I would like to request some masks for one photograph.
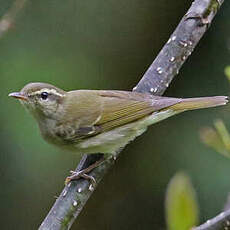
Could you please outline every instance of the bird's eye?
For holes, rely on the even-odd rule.
[[[42,92],[41,95],[42,100],[47,100],[48,96],[48,93],[46,92]]]

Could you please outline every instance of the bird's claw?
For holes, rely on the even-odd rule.
[[[91,183],[96,184],[96,181],[94,177],[89,175],[83,172],[85,171],[83,170],[78,172],[72,171],[71,172],[71,176],[67,177],[65,181],[65,185],[69,184],[72,181],[77,180],[81,178],[83,178],[90,181]]]
[[[88,173],[92,171],[92,170],[100,165],[104,162],[104,158],[103,158],[99,160],[94,163],[87,168],[83,169],[79,171],[72,171],[72,170],[70,171],[71,175],[67,177],[65,181],[65,185],[69,184],[71,181],[81,179],[79,178],[83,178],[90,181],[92,184],[96,184],[96,181],[94,177],[87,174]]]

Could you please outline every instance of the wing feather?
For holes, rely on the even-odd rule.
[[[180,99],[163,97],[153,96],[149,94],[144,94],[132,92],[124,91],[99,91],[99,94],[103,101],[101,119],[94,125],[98,125],[101,129],[101,132],[129,123],[142,118],[152,113],[161,109],[172,105],[177,103],[182,100]]]
[[[126,124],[135,121],[144,117],[154,112],[165,108],[178,103],[182,99],[153,96],[149,94],[143,94],[134,92],[122,91],[113,91],[91,90],[79,90],[73,91],[75,95],[79,102],[79,106],[77,102],[74,103],[75,107],[74,111],[71,110],[71,117],[75,119],[76,126],[74,132],[72,129],[72,135],[68,134],[66,138],[63,136],[61,137],[69,141],[75,141],[102,133],[106,131]],[[82,104],[82,100],[86,100],[84,104]],[[68,121],[69,119],[67,119],[67,123],[72,123]]]

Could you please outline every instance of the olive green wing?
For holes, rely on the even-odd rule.
[[[131,122],[139,119],[146,116],[154,111],[154,108],[151,103],[151,100],[145,100],[140,98],[136,98],[131,92],[127,92],[119,91],[121,92],[113,91],[100,91],[100,95],[102,103],[102,110],[101,117],[95,125],[100,127],[103,132],[114,128]]]
[[[103,104],[102,109],[101,117],[95,125],[101,128],[101,132],[102,132],[118,127],[137,120],[142,118],[154,112],[167,107],[175,104],[181,101],[182,99],[153,96],[149,94],[143,94],[134,92],[122,91],[99,91],[99,95]]]
[[[96,135],[123,125],[133,122],[146,116],[154,112],[167,107],[175,104],[181,101],[181,99],[162,97],[156,97],[149,94],[143,94],[134,92],[122,91],[112,91],[90,90],[79,90],[75,93],[80,95],[75,98],[84,97],[80,100],[81,102],[83,98],[86,103],[77,105],[75,102],[76,110],[76,115],[72,113],[72,117],[77,117],[76,121],[81,120],[81,121],[75,130],[70,132],[73,135],[68,135],[65,139],[70,141],[74,141]],[[80,111],[76,108],[81,108]]]

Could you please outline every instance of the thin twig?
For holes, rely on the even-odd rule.
[[[182,19],[178,26],[170,38],[138,84],[133,90],[140,92],[150,92],[156,95],[162,95],[167,88],[171,81],[179,71],[183,63],[192,52],[202,36],[203,36],[215,15],[219,7],[223,2],[225,0],[196,0]],[[50,230],[69,229],[74,221],[81,211],[89,197],[92,195],[94,188],[90,185],[88,181],[82,179],[76,182],[72,182],[70,186],[66,186],[38,230]],[[97,185],[114,163],[114,160],[111,158],[103,164],[92,171],[90,175],[96,177]],[[80,170],[89,165],[88,162],[94,162],[95,155],[83,156],[77,170]]]
[[[228,210],[226,211],[221,213],[215,217],[211,219],[206,221],[207,222],[197,227],[192,228],[192,230],[230,230],[230,210]]]

